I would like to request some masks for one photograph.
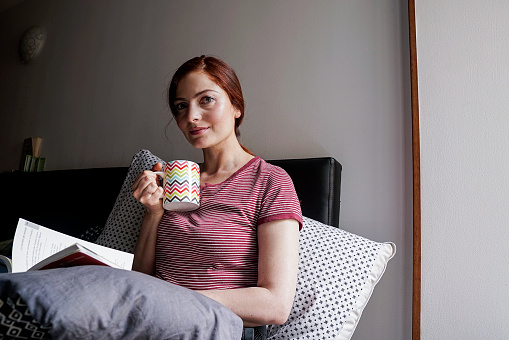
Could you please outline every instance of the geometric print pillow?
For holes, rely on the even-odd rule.
[[[133,253],[138,238],[145,209],[143,205],[133,197],[132,185],[139,174],[145,170],[150,170],[157,162],[161,162],[164,166],[166,162],[155,156],[149,150],[141,150],[134,156],[118,196],[104,228],[102,232],[97,239],[95,243],[105,246],[127,252]]]
[[[299,242],[299,268],[296,294],[291,312],[287,322],[282,325],[271,325],[267,327],[268,339],[350,339],[358,323],[363,310],[367,303],[376,284],[384,273],[388,261],[394,256],[396,249],[393,243],[381,243],[372,241],[332,226],[304,217]]]
[[[49,332],[51,329],[51,325],[42,325],[36,320],[34,318],[28,309],[28,307],[24,301],[20,298],[18,294],[13,293],[12,296],[0,297],[0,339],[51,339]]]

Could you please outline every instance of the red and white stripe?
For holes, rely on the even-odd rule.
[[[220,289],[256,286],[258,273],[257,268],[258,249],[256,231],[259,224],[281,219],[297,219],[302,226],[302,216],[299,202],[291,179],[284,170],[256,157],[222,183],[202,186],[200,208],[190,212],[165,212],[159,226],[156,248],[156,276],[167,281],[192,289]]]

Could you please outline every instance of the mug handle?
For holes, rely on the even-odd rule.
[[[165,172],[163,171],[157,171],[153,173],[157,174],[156,175],[160,177],[162,181],[163,193],[161,197],[159,198],[162,199],[164,198],[164,184]]]

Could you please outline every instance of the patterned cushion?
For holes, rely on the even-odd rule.
[[[149,150],[141,150],[134,156],[127,174],[113,208],[108,218],[104,229],[97,239],[96,243],[119,250],[133,253],[138,237],[145,209],[133,196],[132,191],[132,185],[139,174],[145,170],[150,170],[156,162],[166,163],[158,157],[153,155]]]
[[[94,243],[95,243],[98,238],[101,234],[104,228],[104,227],[99,226],[95,226],[89,228],[82,233],[79,237],[79,239]]]
[[[51,328],[51,325],[42,325],[34,319],[25,302],[17,295],[13,298],[10,297],[0,298],[0,339],[51,339],[51,337],[48,333]]]
[[[395,245],[391,243],[378,243],[334,227],[329,226],[304,216],[304,224],[300,237],[300,260],[296,295],[290,317],[284,325],[272,325],[268,327],[268,339],[350,339],[360,318],[362,312],[370,297],[374,287],[383,274],[387,263],[395,255]]]

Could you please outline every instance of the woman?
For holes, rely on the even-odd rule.
[[[134,181],[133,194],[146,208],[139,239],[135,250],[134,269],[197,291],[223,304],[242,318],[246,327],[285,323],[292,306],[295,293],[298,261],[298,236],[302,221],[299,203],[291,180],[284,170],[267,163],[242,146],[238,141],[239,127],[244,116],[244,103],[240,84],[232,68],[218,58],[201,56],[187,61],[176,72],[169,87],[169,105],[179,128],[192,146],[202,150],[200,208],[191,212],[179,212],[163,211],[161,198],[162,190],[153,171],[145,171]],[[162,167],[159,162],[152,170],[160,171]]]

